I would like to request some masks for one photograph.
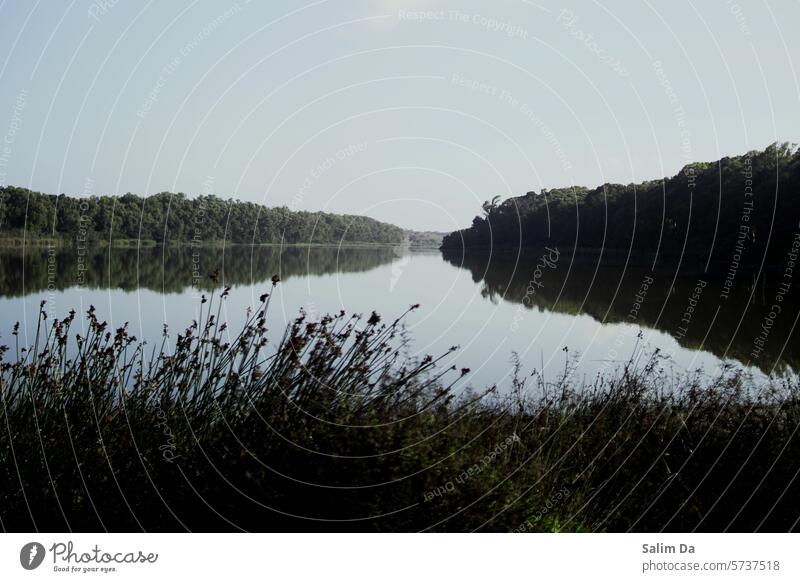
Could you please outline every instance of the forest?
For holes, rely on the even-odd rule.
[[[565,248],[621,249],[649,253],[662,262],[707,263],[728,264],[735,259],[737,263],[755,265],[763,261],[782,264],[798,231],[800,200],[797,192],[800,179],[800,149],[790,143],[775,143],[765,149],[709,163],[690,163],[673,177],[633,184],[607,184],[591,189],[580,186],[532,192],[502,201],[497,196],[483,204],[482,215],[475,217],[471,227],[451,233],[444,238],[442,247],[450,250],[530,247],[556,245]]]
[[[14,239],[55,239],[72,244],[132,240],[162,244],[186,244],[207,245],[222,242],[238,244],[330,244],[349,243],[400,244],[406,237],[404,229],[368,217],[315,212],[293,211],[285,207],[270,208],[250,202],[227,200],[209,194],[190,199],[185,194],[164,192],[145,197],[129,193],[119,197],[112,196],[72,197],[64,194],[49,195],[17,187],[0,188],[0,237],[8,241]]]

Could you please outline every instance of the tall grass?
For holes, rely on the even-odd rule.
[[[633,359],[616,374],[597,378],[590,385],[575,382],[568,370],[554,381],[524,375],[517,359],[512,390],[499,394],[492,388],[477,393],[462,386],[469,372],[442,365],[449,353],[417,359],[409,357],[403,317],[385,323],[376,312],[364,317],[337,313],[312,322],[301,312],[275,346],[266,341],[270,294],[265,293],[240,330],[229,330],[219,317],[228,289],[201,301],[200,316],[172,341],[166,328],[160,345],[149,347],[130,335],[126,327],[111,329],[89,308],[85,335],[72,332],[77,314],[52,322],[42,310],[33,346],[20,346],[18,326],[0,355],[0,527],[10,531],[198,531],[237,530],[262,531],[690,531],[785,531],[799,529],[797,432],[800,416],[797,387],[784,383],[752,391],[734,370],[710,382],[694,375],[675,379],[664,371],[657,353],[639,365]]]

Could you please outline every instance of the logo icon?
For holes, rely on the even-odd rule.
[[[40,566],[45,557],[45,549],[42,544],[35,542],[30,542],[23,546],[20,552],[20,562],[23,568],[27,570],[33,570]]]
[[[398,261],[392,263],[391,269],[390,292],[392,292],[399,281],[403,274],[404,269],[409,265],[411,261],[411,256],[405,255]]]

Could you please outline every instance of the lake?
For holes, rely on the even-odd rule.
[[[21,322],[21,344],[31,344],[41,300],[49,317],[63,318],[71,308],[82,313],[94,304],[100,318],[117,327],[128,321],[132,334],[151,343],[160,342],[164,323],[168,324],[172,338],[197,317],[201,294],[209,295],[213,287],[207,274],[218,271],[220,283],[232,287],[223,311],[232,328],[244,320],[245,311],[270,289],[272,275],[282,277],[274,295],[268,320],[275,340],[302,308],[312,319],[341,310],[369,315],[373,310],[390,320],[398,316],[414,303],[422,306],[407,319],[411,356],[436,355],[457,344],[461,348],[447,359],[448,364],[471,368],[470,385],[508,387],[512,353],[518,353],[527,372],[543,372],[546,379],[555,379],[567,369],[577,377],[591,381],[595,374],[619,370],[634,352],[641,358],[657,349],[670,358],[663,363],[666,369],[714,374],[724,366],[743,366],[753,378],[793,375],[798,366],[794,328],[799,312],[793,290],[784,293],[780,317],[770,318],[782,271],[769,271],[756,280],[752,272],[737,272],[734,287],[726,286],[725,277],[686,269],[677,277],[673,268],[652,271],[646,266],[623,268],[624,260],[598,266],[594,258],[559,249],[463,254],[381,248],[291,247],[262,246],[226,248],[110,248],[79,252],[68,248],[8,248],[0,251],[0,333],[3,343],[10,343],[13,323]]]

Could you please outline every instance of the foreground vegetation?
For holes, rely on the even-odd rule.
[[[639,362],[638,356],[611,375],[587,384],[574,383],[568,362],[562,378],[551,380],[523,375],[520,361],[514,361],[515,382],[502,396],[492,389],[477,393],[460,387],[470,372],[445,365],[451,355],[410,359],[402,318],[384,323],[376,313],[363,317],[339,313],[311,323],[302,313],[286,330],[278,345],[267,344],[266,331],[270,295],[265,293],[241,331],[227,330],[219,315],[228,290],[201,303],[199,318],[171,340],[166,329],[161,346],[143,346],[123,328],[111,329],[89,308],[84,332],[73,332],[80,323],[74,311],[63,321],[48,321],[43,311],[34,344],[26,350],[15,328],[10,347],[2,347],[0,462],[0,525],[7,531],[47,530],[176,531],[190,530],[313,531],[689,531],[785,531],[798,529],[800,457],[794,454],[800,410],[797,388],[787,384],[752,391],[735,371],[711,382],[695,376],[676,379],[662,370],[658,353]]]
[[[223,241],[236,244],[299,243],[329,244],[356,243],[401,244],[407,235],[401,228],[366,217],[315,212],[293,211],[285,207],[272,208],[249,202],[227,200],[211,195],[188,198],[182,193],[163,192],[146,198],[129,193],[122,196],[93,196],[82,198],[44,194],[17,187],[0,188],[0,232],[9,245],[16,239],[23,240],[50,239],[74,245],[95,241],[128,243],[141,241],[145,243],[210,245]]]

